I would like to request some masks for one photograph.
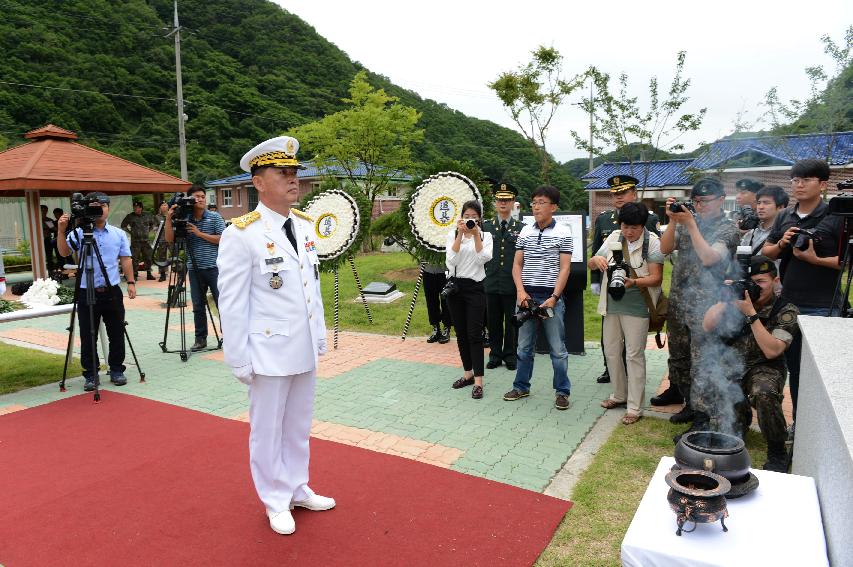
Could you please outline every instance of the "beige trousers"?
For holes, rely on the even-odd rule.
[[[643,402],[646,378],[646,369],[645,352],[649,323],[648,318],[614,314],[609,314],[604,317],[603,334],[604,354],[614,390],[610,398],[620,403],[627,402],[627,413],[640,415]],[[627,368],[622,359],[623,344],[625,348]]]

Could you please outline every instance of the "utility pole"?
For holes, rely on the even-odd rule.
[[[180,33],[181,29],[179,24],[178,13],[177,0],[174,1],[174,23],[173,28],[166,37],[174,34],[175,42],[176,76],[176,87],[177,107],[180,161],[181,177],[184,181],[188,180],[186,149],[185,118],[183,105],[182,82],[181,57],[180,46]]]
[[[590,77],[590,97],[589,101],[590,139],[589,146],[590,144],[589,159],[589,171],[591,172],[594,168],[594,153],[593,149],[594,137],[593,131],[594,127],[594,94],[593,90],[594,86],[594,82]],[[592,207],[594,191],[589,191],[588,200],[588,211],[591,222],[593,211]]]

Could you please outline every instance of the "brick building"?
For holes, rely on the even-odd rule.
[[[727,193],[725,209],[730,211],[735,209],[735,183],[742,178],[750,178],[767,185],[779,185],[790,193],[790,168],[797,160],[810,158],[825,159],[829,162],[831,172],[828,191],[828,198],[837,192],[837,183],[853,178],[853,131],[830,134],[815,134],[721,140],[713,143],[696,158],[632,163],[626,162],[604,163],[582,178],[588,183],[585,188],[591,192],[591,218],[595,219],[599,213],[612,207],[606,180],[613,175],[632,175],[640,180],[638,192],[643,202],[665,222],[664,203],[668,197],[689,197],[690,188],[695,180],[706,175],[718,176],[722,181]]]
[[[252,184],[250,173],[241,174],[205,183],[208,195],[208,202],[217,204],[218,212],[227,220],[244,214],[254,209],[258,202],[257,191]],[[323,181],[331,177],[337,180],[341,186],[349,181],[346,172],[338,165],[318,166],[309,161],[302,163],[306,168],[298,171],[297,177],[299,182],[299,199],[318,189]],[[411,187],[412,177],[399,171],[392,179],[391,185],[383,195],[378,195],[374,203],[372,218],[395,211],[399,208],[405,194]],[[355,172],[355,178],[364,178],[367,169],[363,166]]]

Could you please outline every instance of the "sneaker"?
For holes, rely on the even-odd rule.
[[[94,391],[96,386],[94,377],[85,377],[84,391]]]
[[[475,385],[472,390],[471,398],[475,399],[482,399],[483,395],[483,387],[481,386]]]
[[[555,408],[558,410],[565,410],[569,409],[570,405],[569,400],[569,395],[557,394],[555,398]]]
[[[118,372],[116,373],[110,373],[110,379],[111,383],[117,386],[122,386],[127,384],[127,379],[123,372]]]
[[[196,352],[206,348],[207,346],[207,338],[197,338],[191,348],[191,352]]]
[[[445,327],[441,332],[438,341],[439,344],[445,344],[449,342],[450,340],[450,329],[449,327]]]
[[[504,394],[503,399],[506,401],[515,401],[525,397],[529,397],[529,392],[521,392],[514,389]]]

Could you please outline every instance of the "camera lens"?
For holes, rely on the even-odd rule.
[[[468,219],[466,222],[466,227],[470,230],[474,228],[476,224],[476,222],[472,219]]]

